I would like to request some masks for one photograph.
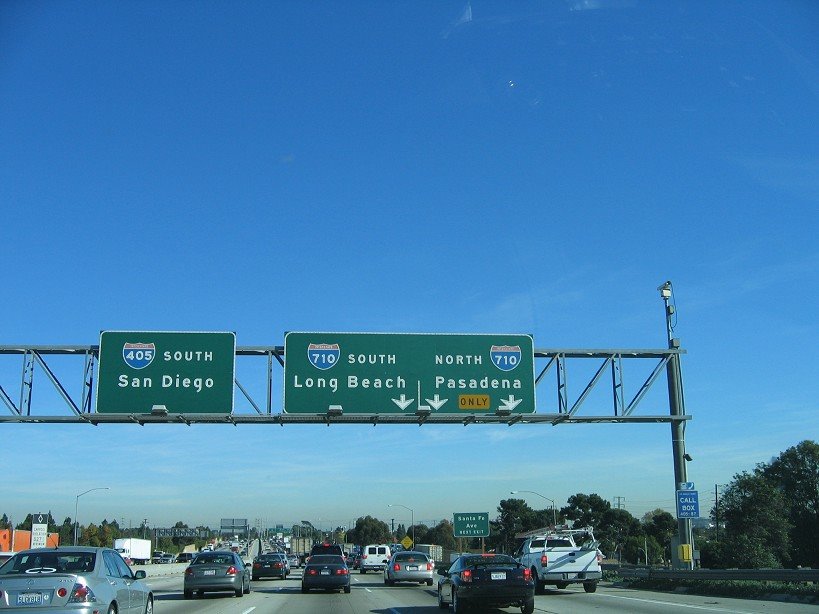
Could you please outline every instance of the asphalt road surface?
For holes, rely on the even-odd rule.
[[[259,580],[252,583],[252,592],[238,599],[230,593],[209,593],[200,599],[184,600],[182,594],[183,579],[182,574],[150,578],[146,581],[155,593],[155,613],[160,614],[266,614],[270,613],[305,614],[325,613],[330,614],[438,614],[436,586],[402,585],[385,587],[381,573],[360,574],[355,571],[351,576],[351,593],[312,591],[306,595],[300,592],[301,570],[296,569],[286,580],[273,579]],[[641,591],[614,587],[603,582],[595,593],[586,595],[581,586],[549,591],[535,598],[535,612],[554,614],[618,613],[629,614],[700,614],[729,613],[748,614],[771,613],[780,614],[817,613],[817,606],[771,601],[746,600]],[[520,612],[516,607],[503,610],[491,610],[494,614]]]

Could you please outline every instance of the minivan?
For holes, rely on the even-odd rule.
[[[362,551],[360,563],[360,573],[363,574],[370,570],[383,570],[390,558],[392,554],[389,546],[385,544],[372,544],[364,547]]]

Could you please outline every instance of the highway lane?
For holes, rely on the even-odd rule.
[[[399,585],[386,588],[379,573],[364,574],[352,573],[350,594],[313,591],[307,594],[300,593],[301,570],[294,570],[287,580],[260,580],[253,582],[253,592],[238,599],[227,593],[210,594],[191,600],[184,600],[182,596],[182,575],[149,578],[148,583],[155,592],[155,613],[160,614],[280,614],[313,614],[317,612],[353,614],[432,614],[438,612],[435,586]],[[641,591],[601,584],[595,594],[586,594],[581,587],[549,591],[544,595],[536,596],[536,612],[550,614],[589,614],[593,613],[652,614],[757,614],[769,613],[798,614],[817,613],[817,606],[771,601],[746,600]],[[491,610],[494,614],[518,612],[514,607],[504,610]]]

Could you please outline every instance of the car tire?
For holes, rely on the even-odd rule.
[[[149,597],[146,603],[146,608],[145,606],[144,614],[153,614],[153,600]]]
[[[253,576],[252,579],[254,581],[258,581],[259,579],[259,577],[257,576]]]
[[[351,591],[351,587],[348,585],[344,587],[344,592],[345,594],[349,594]]]
[[[201,598],[202,597],[204,596],[204,591],[202,590],[198,590],[196,594],[197,594],[197,596]]]
[[[433,582],[433,580],[431,579],[427,579],[426,582],[427,586],[432,586]]]
[[[117,614],[117,609],[115,604],[110,604],[108,610],[107,609],[107,614]]]
[[[438,605],[439,609],[446,610],[449,608],[449,604],[443,601],[442,594],[439,586],[438,595]]]
[[[584,591],[587,593],[593,593],[596,591],[597,587],[597,582],[585,582],[583,583]]]
[[[239,588],[234,590],[235,597],[242,597],[244,593],[244,584],[241,585],[243,586]]]
[[[538,578],[537,570],[533,566],[532,570],[532,577],[535,583],[535,595],[541,595],[545,594],[545,583]]]
[[[360,569],[360,574],[365,574],[366,572],[367,571],[363,568]]]
[[[304,593],[308,593],[309,589],[304,586],[301,586],[301,592]]]
[[[564,582],[559,582],[557,583],[556,584],[556,588],[562,590],[562,589],[566,589],[568,587],[568,583]]]
[[[250,594],[252,590],[251,583],[250,579],[247,584],[247,586],[245,590],[244,589],[244,594]]]
[[[534,598],[531,599],[527,600],[521,608],[521,614],[533,614],[535,606]]]
[[[453,614],[461,614],[467,610],[466,604],[458,598],[457,591],[453,590],[452,595],[452,608]]]
[[[191,590],[184,590],[183,594],[183,598],[186,599],[192,599],[193,597],[193,591]]]

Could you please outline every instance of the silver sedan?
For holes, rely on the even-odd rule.
[[[415,582],[431,586],[433,583],[434,563],[425,553],[413,551],[399,551],[393,555],[384,569],[384,584],[392,585],[398,582]]]
[[[0,593],[2,597],[0,608],[4,611],[70,612],[80,614],[90,614],[94,612],[145,614],[152,614],[154,599],[152,592],[141,580],[147,576],[145,570],[132,571],[117,551],[109,548],[80,547],[33,548],[17,553],[0,568]]]

